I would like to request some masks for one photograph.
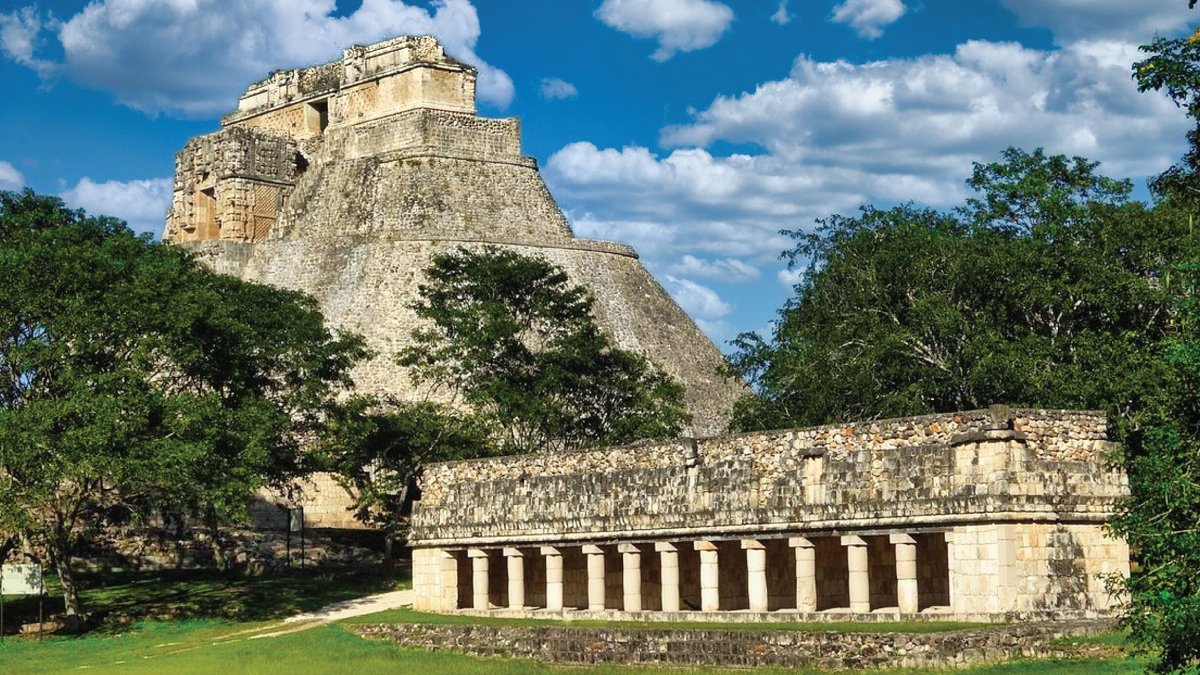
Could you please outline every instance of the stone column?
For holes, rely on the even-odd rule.
[[[587,560],[587,573],[588,607],[589,611],[601,611],[605,609],[606,590],[605,586],[606,578],[604,552],[600,547],[593,545],[585,545],[581,549]]]
[[[654,549],[660,553],[661,587],[662,611],[667,612],[680,612],[680,576],[678,560],[678,549],[675,544],[667,542],[656,542]]]
[[[897,579],[897,594],[899,610],[902,614],[914,614],[918,612],[919,605],[916,552],[916,540],[908,534],[899,533],[889,535],[889,542],[895,546],[896,571]]]
[[[707,541],[696,541],[693,548],[699,552],[700,562],[701,610],[705,612],[715,612],[719,610],[719,581],[718,550],[715,543]]]
[[[804,537],[794,537],[789,539],[789,544],[795,551],[796,603],[797,611],[803,613],[817,611],[816,583],[815,545],[812,541]]]
[[[635,544],[619,544],[618,549],[622,555],[623,567],[623,596],[624,600],[623,609],[627,612],[640,612],[642,608],[641,603],[641,577],[640,550]]]
[[[540,550],[545,559],[546,567],[546,609],[550,611],[563,611],[563,562],[561,550],[557,547],[543,546]]]
[[[508,582],[508,592],[509,608],[519,610],[525,608],[524,554],[518,548],[504,548],[503,553],[507,560]]]
[[[866,542],[858,536],[848,535],[841,537],[841,543],[847,550],[847,556],[849,583],[849,600],[851,613],[870,613],[870,594],[868,570],[868,551]]]
[[[440,572],[439,585],[439,603],[441,611],[449,611],[458,609],[459,600],[458,593],[458,560],[452,552],[441,549],[439,553]]]
[[[472,561],[473,579],[472,577],[473,598],[472,607],[476,610],[489,610],[489,565],[488,552],[481,549],[468,549],[468,556]]]
[[[747,584],[749,605],[749,612],[768,612],[769,600],[766,575],[766,552],[764,544],[756,540],[742,540],[741,545],[746,553],[748,576]]]

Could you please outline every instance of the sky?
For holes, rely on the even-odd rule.
[[[1145,181],[1183,155],[1187,120],[1162,94],[1138,92],[1129,72],[1140,43],[1187,34],[1200,22],[1200,9],[1188,12],[1186,0],[292,0],[1,0],[0,10],[0,189],[32,188],[90,212],[124,218],[134,230],[161,233],[171,189],[175,155],[190,137],[215,130],[247,86],[275,70],[337,60],[343,48],[403,34],[435,34],[451,54],[478,67],[479,114],[522,119],[524,153],[534,157],[578,236],[631,243],[659,281],[722,349],[741,331],[766,332],[803,272],[785,267],[779,255],[796,244],[780,230],[810,232],[829,214],[853,215],[862,204],[952,207],[965,199],[972,163],[994,161],[1008,145],[1090,158],[1109,176],[1132,179],[1145,199]]]

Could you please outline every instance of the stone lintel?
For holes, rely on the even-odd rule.
[[[709,541],[696,541],[692,543],[695,551],[717,551],[718,548],[715,542]]]
[[[545,556],[554,557],[562,557],[562,552],[559,547],[549,546],[540,546],[540,553]]]
[[[510,547],[503,547],[503,555],[507,557],[524,557],[525,553],[521,549]]]
[[[467,550],[467,554],[469,558],[487,558],[489,555],[489,551],[484,549],[472,548]]]
[[[677,544],[672,542],[655,542],[654,546],[656,552],[676,552],[680,549]]]
[[[765,544],[760,541],[752,539],[741,540],[741,548],[746,550],[750,549],[761,550],[765,549]]]
[[[916,541],[913,537],[905,533],[894,533],[889,535],[889,542],[894,545],[899,544],[915,545]]]
[[[640,553],[642,552],[637,544],[624,543],[618,545],[618,551],[623,554]]]
[[[583,545],[581,548],[583,555],[603,555],[603,549],[596,545]]]
[[[853,547],[864,547],[868,545],[861,537],[854,535],[843,535],[840,539],[842,546]]]
[[[814,548],[815,544],[809,539],[805,537],[792,537],[788,539],[788,547],[797,548]]]

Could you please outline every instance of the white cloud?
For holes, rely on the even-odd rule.
[[[172,196],[172,179],[164,178],[123,182],[117,181],[95,182],[84,176],[76,186],[65,191],[60,195],[69,206],[83,209],[93,216],[103,215],[119,218],[126,221],[130,228],[138,232],[151,232],[160,237]]]
[[[711,260],[703,259],[690,255],[685,255],[670,268],[674,274],[707,278],[733,283],[743,283],[757,280],[762,276],[759,269],[736,258],[730,258]]]
[[[4,161],[0,161],[0,190],[18,190],[25,186],[25,179],[21,172],[19,171],[9,163]]]
[[[901,0],[847,0],[834,7],[830,18],[831,22],[846,24],[856,29],[858,36],[872,40],[883,35],[882,28],[898,20],[906,11],[906,7]]]
[[[698,319],[710,321],[722,318],[730,313],[733,307],[721,299],[717,293],[710,288],[685,278],[679,278],[669,275],[664,275],[665,284],[669,293],[689,315]]]
[[[1021,25],[1044,27],[1052,30],[1059,45],[1081,40],[1115,39],[1145,42],[1157,32],[1169,35],[1177,33],[1187,28],[1189,23],[1197,19],[1197,10],[1189,10],[1184,0],[1154,0],[1139,2],[1124,0],[1002,0],[1003,4],[1017,15]]]
[[[729,27],[734,18],[734,13],[726,4],[712,0],[605,0],[595,13],[596,17],[610,27],[635,37],[657,39],[659,47],[650,57],[657,61],[664,61],[670,58],[677,52],[693,51],[713,46]]]
[[[791,22],[792,16],[787,9],[787,0],[780,0],[777,10],[770,18],[771,21],[780,25],[785,25]]]
[[[778,270],[777,279],[780,285],[790,290],[796,285],[801,282],[805,275],[805,270],[802,268],[785,269]]]
[[[663,129],[664,154],[643,147],[601,148],[586,142],[568,144],[548,160],[545,173],[555,193],[573,212],[576,229],[586,236],[621,239],[635,245],[651,263],[669,272],[684,253],[703,260],[775,255],[795,243],[777,233],[781,229],[810,230],[815,219],[834,213],[852,214],[863,203],[887,204],[913,201],[941,208],[962,202],[973,161],[992,161],[1007,145],[1099,159],[1106,174],[1140,180],[1171,165],[1182,152],[1188,124],[1185,116],[1160,94],[1138,93],[1127,66],[1137,53],[1133,44],[1108,41],[1079,42],[1060,50],[1040,51],[1014,44],[975,41],[963,44],[952,54],[854,64],[797,58],[789,78],[760,84],[753,92],[719,97],[688,124]],[[708,148],[719,142],[761,147],[759,154],[714,155]]]
[[[307,66],[340,58],[342,49],[354,43],[369,43],[401,34],[434,34],[451,54],[479,68],[478,91],[481,99],[504,108],[514,96],[510,76],[479,59],[474,49],[481,32],[477,11],[468,0],[434,0],[429,10],[397,0],[366,0],[351,15],[334,18],[335,0],[99,0],[61,23],[42,22],[34,9],[28,7],[0,16],[0,39],[7,57],[46,74],[49,67],[84,86],[110,91],[119,103],[150,114],[165,113],[190,117],[208,117],[232,110],[245,87],[276,69]],[[65,54],[60,64],[37,60],[33,49],[37,33],[44,29],[55,34]]]
[[[578,96],[578,90],[574,85],[559,78],[544,78],[541,82],[541,95],[548,100],[563,99]]]

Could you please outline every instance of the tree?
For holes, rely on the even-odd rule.
[[[1167,377],[1161,357],[1170,308],[1165,271],[1172,262],[1192,256],[1199,248],[1186,222],[1128,200],[1129,184],[1097,175],[1095,162],[1009,149],[1000,162],[977,165],[969,183],[979,195],[952,213],[902,206],[884,211],[866,206],[859,217],[832,216],[813,235],[785,231],[800,243],[784,255],[793,265],[807,260],[806,274],[781,312],[772,342],[751,334],[739,336],[732,365],[755,385],[759,395],[742,401],[735,412],[734,427],[744,429],[816,424],[977,408],[996,402],[1066,408],[1106,408],[1122,414],[1132,410]]]
[[[187,251],[132,234],[121,222],[66,209],[60,200],[24,193],[0,193],[0,506],[0,531],[18,534],[45,554],[62,581],[66,618],[75,623],[81,612],[72,558],[89,530],[109,522],[143,515],[155,507],[199,513],[210,520],[243,512],[254,490],[264,485],[280,486],[306,469],[300,441],[319,430],[322,411],[337,391],[349,385],[348,369],[365,352],[359,337],[331,335],[311,298],[214,274],[202,268]]]
[[[418,476],[428,462],[475,458],[495,453],[491,440],[494,430],[485,419],[428,402],[412,403],[389,401],[385,404],[367,397],[357,397],[342,405],[336,406],[327,425],[322,451],[327,460],[326,468],[334,473],[348,493],[353,496],[356,519],[385,532],[387,567],[392,564],[396,542],[405,536],[413,503],[419,496]]]
[[[453,253],[436,256],[426,272],[430,282],[419,287],[420,298],[413,306],[418,316],[428,321],[428,327],[413,331],[414,345],[402,351],[397,362],[408,367],[415,382],[448,397],[494,423],[499,432],[496,444],[503,453],[561,450],[676,436],[689,418],[683,406],[684,389],[671,378],[654,370],[643,356],[614,347],[596,325],[591,313],[593,300],[584,288],[570,285],[566,272],[545,260],[491,247],[476,252],[462,248]]]

